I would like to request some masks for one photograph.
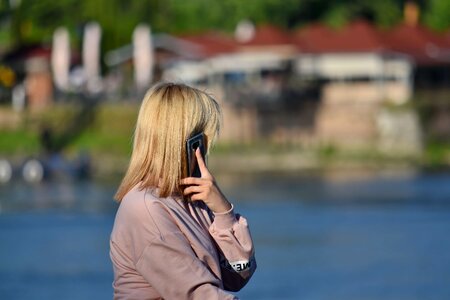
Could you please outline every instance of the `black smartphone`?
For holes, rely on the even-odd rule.
[[[186,141],[187,165],[188,177],[201,177],[201,173],[198,165],[195,153],[196,149],[199,148],[201,153],[202,157],[206,165],[206,152],[205,137],[203,133],[200,133],[193,136]]]

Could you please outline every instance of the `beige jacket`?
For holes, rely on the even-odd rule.
[[[233,213],[233,208],[227,212],[213,215],[203,202],[185,203],[181,199],[169,198],[158,198],[154,190],[145,189],[141,190],[135,187],[123,199],[118,209],[110,242],[110,254],[114,270],[114,299],[237,299],[225,290],[238,291],[245,285],[256,269],[253,245],[246,219]]]

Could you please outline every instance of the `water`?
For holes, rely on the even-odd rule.
[[[36,185],[30,185],[16,182],[8,186],[1,186],[0,194],[0,299],[111,299],[112,268],[108,256],[109,246],[108,241],[113,222],[116,206],[112,200],[114,185],[85,182],[75,184],[68,182],[55,182]]]
[[[366,176],[362,174],[349,178],[328,174],[318,176],[278,175],[258,176],[233,175],[217,177],[224,191],[235,204],[237,210],[249,220],[256,247],[258,270],[245,288],[236,295],[245,299],[450,299],[450,174],[435,174]],[[0,186],[0,294],[2,299],[112,299],[112,269],[108,254],[108,243],[116,206],[111,200],[117,183],[86,182],[82,183],[56,182],[32,186],[15,182],[7,186]]]

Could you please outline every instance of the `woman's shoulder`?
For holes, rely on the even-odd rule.
[[[149,217],[154,217],[162,214],[166,214],[169,206],[172,199],[168,198],[160,198],[156,188],[141,188],[138,184],[125,195],[121,202],[119,207],[118,214],[124,215],[128,218],[131,217],[137,221],[144,221],[141,219],[146,219]]]
[[[157,234],[159,231],[158,227],[155,223],[155,217],[158,213],[154,207],[153,203],[159,201],[159,198],[155,197],[153,193],[147,189],[135,186],[125,195],[121,201],[115,217],[113,236],[116,236],[118,232],[127,233],[124,235],[133,236],[137,233],[139,236],[151,234]]]
[[[160,236],[160,232],[159,225],[155,223],[154,218],[149,210],[147,203],[159,200],[151,194],[147,189],[143,189],[138,186],[134,186],[123,198],[120,203],[115,219],[113,229],[111,233],[111,240],[115,247],[122,249],[122,252],[128,253],[135,263],[136,262],[147,245]]]
[[[132,188],[132,189],[128,191],[120,202],[119,209],[119,211],[123,211],[130,212],[137,210],[143,205],[143,203],[145,196],[145,189],[142,189],[137,185]]]
[[[121,201],[119,206],[118,213],[122,213],[128,215],[145,214],[147,210],[146,202],[150,202],[158,200],[148,188],[143,188],[136,184],[130,191],[128,191]]]
[[[176,224],[174,216],[182,214],[181,209],[176,199],[172,197],[163,198],[159,198],[157,189],[153,188],[145,188],[135,187],[129,191],[122,200],[116,216],[116,223],[120,223],[128,228],[139,231],[139,229],[144,229],[145,232],[160,236],[165,234],[169,231],[173,231]]]

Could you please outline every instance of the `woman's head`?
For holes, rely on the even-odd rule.
[[[116,200],[120,201],[129,190],[139,183],[141,188],[158,186],[160,197],[166,197],[180,191],[180,180],[187,176],[186,163],[186,140],[197,133],[203,132],[206,138],[206,143],[208,150],[217,136],[220,126],[220,110],[216,101],[207,93],[183,84],[171,83],[160,83],[151,88],[145,96],[141,105],[134,135],[133,149],[129,166],[126,174],[115,196]]]

